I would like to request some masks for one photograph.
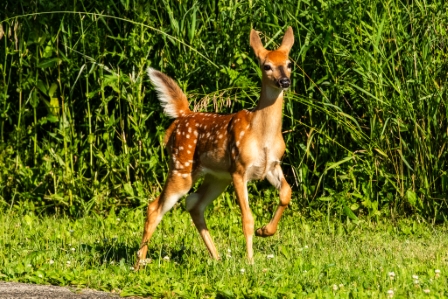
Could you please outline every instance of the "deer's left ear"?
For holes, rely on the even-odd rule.
[[[253,48],[254,52],[258,59],[263,59],[267,51],[264,47],[258,34],[254,29],[252,29],[250,35],[250,46]]]
[[[289,26],[286,31],[283,38],[282,42],[278,50],[282,50],[287,52],[289,53],[294,43],[294,37],[292,27]]]

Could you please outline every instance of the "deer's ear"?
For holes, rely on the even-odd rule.
[[[253,29],[252,28],[250,35],[250,45],[253,49],[256,56],[260,59],[262,58],[267,50],[264,48],[260,38],[257,32]]]
[[[289,54],[289,52],[292,47],[294,43],[294,37],[292,27],[289,26],[286,31],[282,40],[282,42],[278,50],[282,50],[288,52]]]

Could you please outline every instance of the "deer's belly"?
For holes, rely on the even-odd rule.
[[[222,150],[216,149],[203,153],[200,157],[200,163],[199,167],[203,175],[208,174],[220,179],[230,178],[229,167],[230,169],[230,162],[228,154]]]

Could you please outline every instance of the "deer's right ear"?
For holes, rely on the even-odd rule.
[[[286,31],[282,40],[282,43],[278,50],[282,50],[288,52],[290,51],[294,43],[294,38],[293,31],[291,26],[289,26]]]
[[[264,48],[260,38],[257,32],[253,29],[252,28],[250,35],[250,45],[253,49],[256,56],[260,59],[264,58],[265,55],[263,55],[267,50]]]

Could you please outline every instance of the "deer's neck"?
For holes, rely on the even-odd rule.
[[[252,120],[252,128],[256,129],[264,139],[270,140],[274,137],[281,136],[282,118],[283,94],[283,90],[270,87],[270,86],[263,85],[259,102],[256,108],[253,112],[254,116]]]

